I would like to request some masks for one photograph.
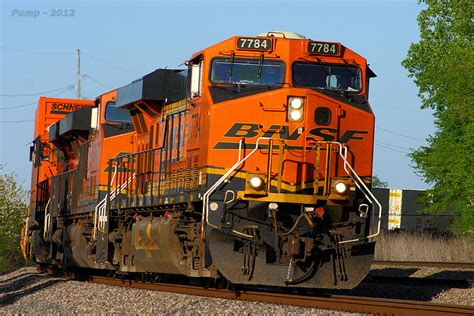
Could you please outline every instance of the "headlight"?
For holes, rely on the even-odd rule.
[[[339,182],[335,184],[335,189],[337,193],[342,194],[346,192],[347,190],[347,186],[346,184],[342,182]]]
[[[288,119],[291,121],[301,121],[303,116],[303,111],[304,99],[300,97],[290,97],[288,100]]]
[[[257,176],[253,176],[255,177],[251,177],[248,181],[250,187],[255,190],[259,190],[263,189],[264,181],[263,179]]]
[[[297,110],[290,110],[290,115],[289,115],[291,120],[294,121],[299,121],[301,119],[302,115],[301,111]]]
[[[303,103],[303,99],[301,98],[293,97],[295,98],[290,98],[290,107],[294,109],[300,109],[302,107]]]

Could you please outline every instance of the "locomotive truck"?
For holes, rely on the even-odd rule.
[[[226,281],[235,284],[311,288],[354,288],[368,272],[374,253],[374,238],[380,231],[380,205],[371,192],[374,131],[374,115],[368,102],[370,78],[376,77],[364,58],[340,43],[311,40],[293,32],[269,32],[253,36],[235,36],[193,54],[182,69],[158,69],[129,84],[105,93],[92,100],[40,98],[36,114],[34,142],[30,152],[32,163],[31,200],[23,226],[22,249],[25,256],[40,265],[66,269],[94,269],[129,274],[145,274]]]

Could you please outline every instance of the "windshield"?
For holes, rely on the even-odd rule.
[[[295,63],[293,66],[293,85],[296,87],[306,87],[326,89],[337,90],[351,92],[359,92],[361,89],[361,76],[359,68],[350,66],[338,66],[321,64],[305,63]]]
[[[263,62],[259,59],[226,59],[218,58],[213,60],[211,74],[211,82],[219,84],[227,84],[225,83],[236,84],[263,85],[276,85],[281,86],[284,81],[284,64],[280,61],[264,60]]]
[[[129,110],[116,107],[116,103],[114,102],[110,102],[106,104],[105,119],[110,122],[130,123],[132,122]]]

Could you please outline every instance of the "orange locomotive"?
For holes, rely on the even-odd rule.
[[[99,96],[93,106],[76,111],[49,127],[49,139],[35,146],[35,153],[44,143],[51,144],[60,159],[53,159],[57,172],[49,174],[43,167],[38,181],[33,181],[32,191],[42,187],[45,193],[33,199],[26,222],[23,243],[25,255],[44,265],[106,269],[122,273],[151,273],[162,276],[178,275],[228,281],[232,283],[292,287],[329,288],[353,288],[367,275],[374,253],[374,238],[380,230],[380,205],[370,191],[373,153],[374,116],[368,102],[369,79],[375,77],[365,59],[341,44],[309,40],[292,32],[270,32],[254,37],[234,37],[196,53],[186,63],[188,70],[159,69],[128,85]],[[41,166],[51,164],[52,158],[39,154]],[[36,117],[37,130],[45,130],[44,118]]]

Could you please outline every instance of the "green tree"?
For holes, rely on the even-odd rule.
[[[411,153],[411,158],[418,173],[432,186],[425,198],[426,212],[437,213],[451,210],[456,218],[452,228],[456,233],[474,232],[474,122],[474,93],[473,89],[474,77],[473,21],[474,13],[474,2],[470,0],[422,0],[423,9],[418,16],[418,22],[420,29],[420,41],[410,46],[407,57],[402,63],[418,86],[423,108],[431,108],[434,112],[436,132],[427,139],[427,144]]]
[[[2,165],[0,165],[0,271],[17,266],[22,262],[22,258],[20,248],[21,226],[23,216],[26,206],[27,194],[19,184],[15,174],[4,174]]]
[[[388,188],[388,183],[387,181],[383,181],[376,175],[375,174],[372,178],[372,187],[375,188]]]

